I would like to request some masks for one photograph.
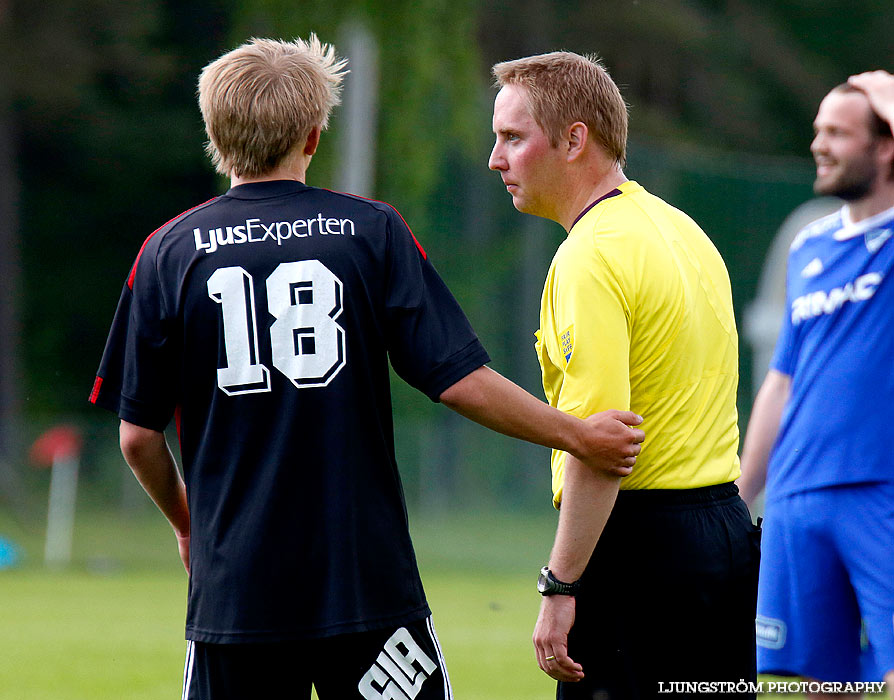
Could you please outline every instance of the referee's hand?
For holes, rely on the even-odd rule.
[[[574,622],[576,602],[574,596],[555,595],[543,597],[540,610],[532,639],[539,667],[548,675],[557,681],[576,682],[584,677],[582,666],[571,659],[567,652],[567,636]]]
[[[633,470],[637,457],[640,453],[645,434],[641,429],[633,427],[642,424],[642,417],[630,411],[622,411],[613,409],[594,414],[584,419],[579,451],[573,455],[591,468],[606,472],[616,476],[628,476]]]

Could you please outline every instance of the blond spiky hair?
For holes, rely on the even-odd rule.
[[[314,127],[327,128],[330,112],[340,101],[341,84],[346,73],[347,60],[338,58],[332,45],[322,43],[314,33],[307,40],[297,39],[291,42],[255,38],[215,60],[203,69],[198,84],[199,103],[209,141],[206,148],[217,171],[226,176],[257,177],[273,171],[295,147],[302,146]]]

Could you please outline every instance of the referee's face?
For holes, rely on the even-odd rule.
[[[493,128],[496,139],[488,164],[489,168],[499,172],[506,188],[512,197],[514,205],[519,211],[556,220],[556,205],[560,200],[562,192],[560,169],[563,163],[559,149],[551,146],[547,135],[535,121],[528,108],[526,89],[515,85],[506,85],[498,92],[494,105]]]

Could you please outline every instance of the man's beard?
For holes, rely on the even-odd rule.
[[[823,184],[818,177],[813,186],[815,194],[820,195],[834,196],[847,201],[856,201],[863,198],[871,192],[877,174],[873,163],[866,161],[850,163],[836,178]]]

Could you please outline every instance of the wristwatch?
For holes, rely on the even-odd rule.
[[[539,593],[544,596],[559,595],[574,596],[578,593],[580,586],[580,580],[570,583],[563,582],[556,578],[549,569],[547,565],[541,569],[538,579],[537,586]]]

